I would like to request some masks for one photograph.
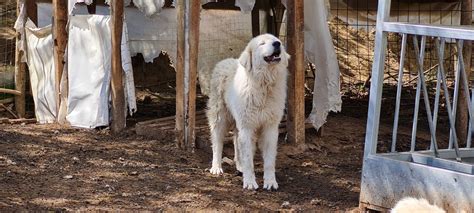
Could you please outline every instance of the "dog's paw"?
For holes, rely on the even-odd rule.
[[[250,190],[254,190],[258,189],[258,184],[256,182],[255,178],[251,179],[250,178],[248,179],[244,178],[243,183],[243,188],[246,189]]]
[[[277,190],[278,188],[278,184],[276,180],[275,179],[272,179],[268,180],[264,180],[264,184],[263,188],[267,190],[273,190],[271,189]]]
[[[219,175],[223,174],[223,169],[220,167],[213,167],[210,169],[210,173],[214,175]]]

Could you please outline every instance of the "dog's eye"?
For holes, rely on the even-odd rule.
[[[265,45],[265,42],[261,42],[260,44],[259,42],[259,46]]]

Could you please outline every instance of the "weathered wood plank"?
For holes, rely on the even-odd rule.
[[[56,106],[57,111],[59,115],[59,112],[61,100],[60,89],[61,79],[64,67],[64,60],[65,51],[67,44],[67,38],[68,33],[66,27],[68,20],[67,7],[67,3],[62,0],[53,0],[53,25],[54,25],[53,29],[54,49],[55,75]]]
[[[0,93],[4,93],[11,94],[18,96],[22,95],[22,93],[20,91],[16,90],[1,88],[0,89]]]
[[[186,130],[187,134],[186,143],[187,148],[195,149],[196,145],[195,141],[196,139],[196,133],[195,129],[196,121],[196,91],[198,63],[199,41],[200,14],[201,5],[200,1],[190,1],[189,16],[189,20],[186,21],[189,23],[189,36],[188,40],[189,46],[189,60],[189,67],[188,82],[185,82],[188,84],[187,105],[187,123]]]
[[[304,110],[304,72],[305,68],[304,57],[304,36],[303,32],[304,24],[304,17],[303,0],[287,1],[287,13],[288,17],[287,22],[287,44],[288,52],[292,57],[289,63],[289,71],[290,73],[288,81],[288,120],[287,124],[288,138],[289,142],[294,143],[303,144],[305,140],[305,131],[304,127],[305,123]]]
[[[123,84],[123,74],[121,56],[121,44],[123,25],[123,19],[124,5],[123,0],[113,0],[111,7],[111,15],[112,47],[111,49],[112,53],[111,62],[112,60],[111,69],[111,80],[112,102],[112,121],[111,128],[114,133],[119,133],[125,128],[126,122],[125,99]]]
[[[175,129],[176,137],[176,143],[179,148],[184,148],[185,120],[184,84],[185,52],[185,0],[181,0],[177,2],[177,42],[176,75],[176,117],[175,115],[176,123]]]
[[[15,55],[15,90],[21,93],[15,96],[15,110],[19,117],[25,117],[26,109],[25,91],[26,85],[26,63],[20,61],[23,55],[23,52],[20,52],[19,48],[20,47],[16,46]],[[25,0],[25,7],[27,15],[34,23],[37,23],[37,17],[36,4],[35,0]],[[20,6],[21,6],[19,1],[17,1],[17,16],[20,12]],[[17,43],[21,38],[17,34]]]

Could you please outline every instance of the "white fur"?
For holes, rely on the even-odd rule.
[[[278,127],[284,112],[286,97],[288,61],[290,57],[282,46],[280,55],[281,61],[268,63],[264,60],[264,56],[270,56],[275,51],[272,43],[280,40],[269,34],[265,34],[254,38],[249,43],[238,59],[226,59],[216,64],[212,74],[207,115],[211,132],[213,154],[212,167],[210,171],[213,175],[223,173],[221,164],[222,160],[223,139],[228,131],[232,130],[237,136],[234,140],[236,168],[243,173],[243,189],[258,189],[255,177],[253,160],[257,142],[262,153],[264,164],[264,188],[269,190],[279,188],[275,175],[275,163],[277,151]]]
[[[433,205],[430,204],[427,200],[423,199],[418,199],[410,197],[408,197],[399,201],[391,211],[391,213],[439,213],[443,213],[447,212],[437,206]]]

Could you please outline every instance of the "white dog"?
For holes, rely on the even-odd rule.
[[[391,213],[416,213],[443,213],[447,212],[437,206],[433,205],[430,204],[427,200],[423,199],[418,199],[410,197],[406,197],[399,201],[391,211]]]
[[[264,188],[269,190],[278,188],[275,173],[275,163],[277,151],[278,127],[283,115],[285,107],[289,56],[286,52],[279,39],[269,34],[264,34],[252,39],[238,59],[226,59],[216,64],[212,74],[207,115],[211,132],[213,155],[212,167],[210,171],[213,174],[222,174],[222,158],[223,140],[227,132],[232,129],[235,134],[239,134],[234,142],[235,152],[235,160],[237,169],[243,173],[243,189],[257,189],[258,185],[255,179],[253,160],[257,142],[262,153],[264,162]]]

